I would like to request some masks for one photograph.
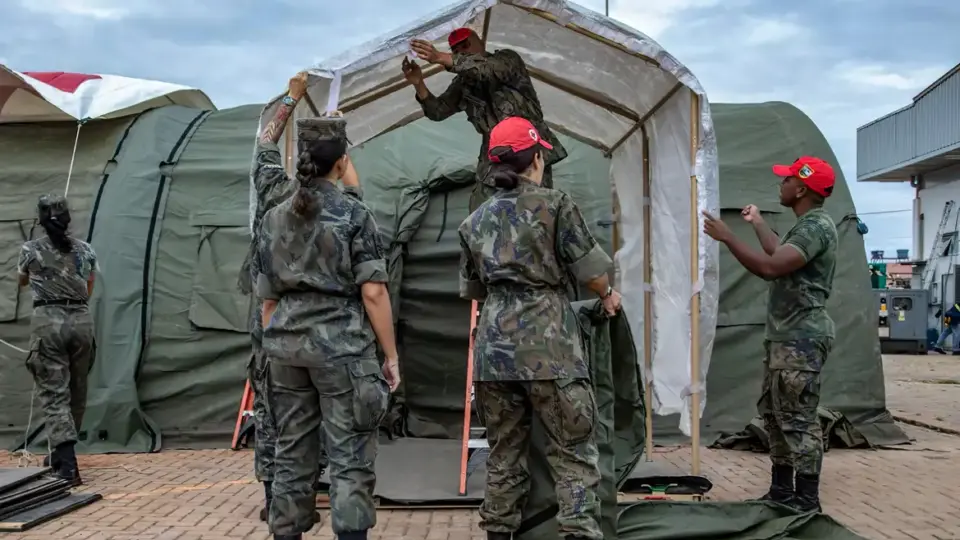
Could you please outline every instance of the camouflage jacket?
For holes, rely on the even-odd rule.
[[[388,279],[384,250],[377,226],[370,210],[355,197],[347,195],[332,183],[321,181],[312,188],[318,206],[313,217],[301,218],[292,213],[292,200],[288,199],[267,212],[263,219],[257,252],[259,273],[257,277],[256,290],[258,298],[278,300],[278,305],[269,326],[264,329],[263,348],[273,362],[310,367],[344,364],[360,358],[376,358],[376,339],[362,303],[360,289],[367,282],[387,283]]]
[[[824,209],[818,208],[803,214],[781,240],[781,244],[798,250],[806,261],[806,265],[793,273],[774,280],[769,287],[766,340],[780,342],[809,338],[835,338],[834,322],[827,312],[826,303],[832,291],[838,244],[838,234],[834,223]]]
[[[74,300],[84,302],[88,301],[88,282],[91,276],[99,270],[98,260],[92,247],[86,242],[72,238],[73,250],[69,253],[61,253],[47,236],[26,242],[19,253],[18,268],[19,273],[28,275],[35,302],[42,301]]]
[[[478,179],[484,180],[489,167],[487,152],[489,133],[503,119],[514,116],[520,116],[530,121],[540,133],[554,148],[544,153],[545,165],[552,165],[567,157],[567,151],[546,124],[538,96],[522,57],[513,50],[505,49],[479,55],[453,54],[453,65],[449,71],[455,74],[455,78],[447,89],[439,96],[430,96],[420,102],[426,117],[434,121],[441,121],[461,111],[466,112],[469,121],[483,138],[477,172]]]
[[[252,294],[259,273],[257,252],[262,221],[267,211],[290,198],[297,189],[297,183],[289,178],[284,169],[281,155],[277,144],[258,142],[253,160],[251,173],[253,178],[257,202],[254,216],[250,247],[239,276],[239,288],[246,294]],[[253,338],[259,342],[262,338],[260,302],[256,302],[250,322],[250,330]],[[359,187],[348,187],[343,191],[361,200],[362,193]]]
[[[589,369],[576,316],[567,295],[568,274],[584,284],[606,273],[612,263],[590,232],[578,208],[569,196],[560,191],[541,187],[523,180],[516,189],[498,191],[466,219],[458,228],[462,250],[460,270],[460,295],[464,298],[484,301],[474,346],[475,376],[477,380],[544,380],[589,378]]]

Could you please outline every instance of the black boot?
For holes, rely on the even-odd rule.
[[[56,457],[51,459],[51,461],[58,461],[57,474],[60,478],[71,482],[71,487],[76,487],[82,484],[75,452],[75,442],[68,442],[60,445],[55,449]]]
[[[819,499],[819,475],[798,474],[796,478],[796,489],[794,499],[791,504],[795,509],[805,513],[815,512],[820,513],[822,510]]]
[[[487,540],[512,540],[512,533],[497,532],[493,532],[487,531]]]
[[[794,496],[794,468],[784,465],[773,465],[771,473],[771,486],[768,492],[757,500],[762,501],[770,501],[785,504],[789,502]]]
[[[276,534],[273,536],[274,540],[302,540],[303,536],[302,534],[288,535],[284,535]]]
[[[57,450],[53,449],[49,455],[45,455],[41,466],[52,468],[55,472],[59,467],[60,462],[59,458],[59,454]]]
[[[269,510],[273,499],[272,488],[272,481],[263,481],[264,490],[264,494],[265,498],[264,506],[261,510],[259,516],[260,521],[264,522],[268,521],[269,514]]]
[[[364,530],[364,531],[344,532],[337,534],[337,540],[368,540],[368,531]]]

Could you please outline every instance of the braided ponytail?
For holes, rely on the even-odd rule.
[[[313,195],[307,187],[310,182],[318,176],[317,167],[309,151],[304,151],[298,157],[296,168],[296,176],[299,186],[292,200],[292,210],[297,216],[304,217],[311,213],[316,205]]]

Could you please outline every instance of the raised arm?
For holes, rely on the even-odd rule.
[[[759,211],[758,207],[752,204],[745,207],[742,212],[744,219],[753,226],[756,235],[765,253],[772,256],[780,245],[780,238],[766,223]]]
[[[434,96],[425,84],[420,66],[414,61],[404,58],[402,65],[402,70],[407,81],[414,86],[417,100],[420,104],[426,117],[433,121],[442,121],[459,112],[462,95],[461,81],[455,79],[447,89],[439,96]]]
[[[744,242],[736,237],[724,223],[707,212],[703,212],[705,232],[714,239],[725,244],[737,260],[751,273],[766,280],[771,281],[790,274],[802,268],[825,248],[826,244],[821,230],[814,224],[807,223],[793,230],[788,238],[782,245],[778,245],[772,254],[760,253],[752,249]]]

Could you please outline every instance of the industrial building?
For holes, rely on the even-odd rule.
[[[954,303],[960,290],[956,283],[960,251],[958,232],[960,228],[960,63],[914,97],[910,104],[858,128],[857,137],[857,181],[862,182],[909,182],[914,189],[911,253],[914,267],[911,288],[930,290],[933,314],[943,302]]]

